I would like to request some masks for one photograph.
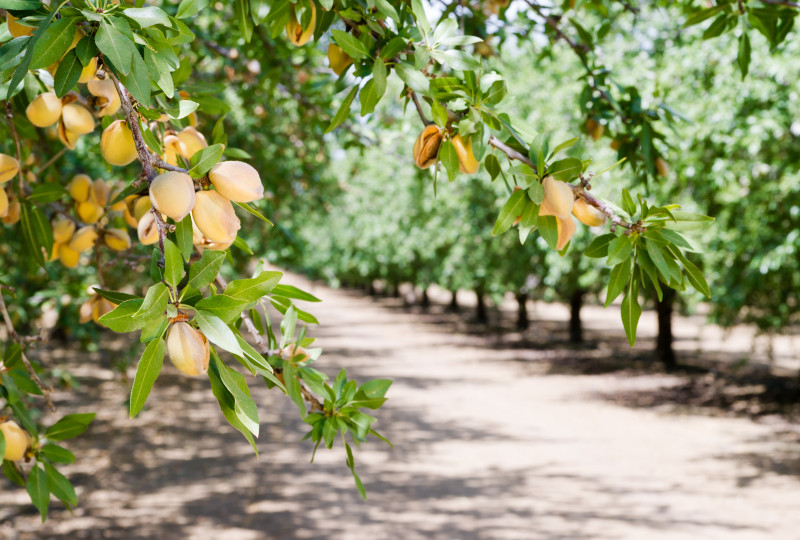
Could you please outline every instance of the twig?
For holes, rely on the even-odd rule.
[[[280,351],[270,349],[268,344],[257,329],[254,323],[247,313],[243,311],[241,315],[247,329],[260,349],[260,354],[272,355],[279,354]],[[298,378],[299,386],[304,399],[310,403],[312,410],[324,411],[323,404],[305,386]],[[273,368],[276,376],[285,386],[285,381],[281,368]],[[215,280],[221,289],[224,289],[227,285],[226,281],[218,275]]]
[[[165,170],[177,172],[188,173],[188,169],[183,168],[178,166],[172,165],[168,163],[159,157],[155,155],[152,159],[152,162],[155,167]]]
[[[24,192],[24,179],[22,169],[23,162],[22,162],[20,141],[13,120],[13,113],[11,108],[10,101],[5,101],[6,117],[9,123],[12,136],[15,144],[17,161],[19,166],[18,170],[19,190],[20,197]]]
[[[38,169],[34,172],[34,176],[38,177],[44,171],[62,156],[66,152],[67,148],[66,146],[59,151],[55,154],[44,164]]]
[[[537,171],[537,166],[531,162],[528,157],[510,147],[501,141],[495,136],[491,134],[488,143],[492,146],[503,152],[511,159],[517,160],[527,164],[535,171]]]
[[[420,117],[424,125],[427,126],[434,123],[426,118],[422,109],[421,104],[417,95],[417,93],[409,89],[410,94],[413,101]]]
[[[37,387],[41,390],[49,409],[52,411],[56,410],[50,396],[52,388],[45,386],[39,378],[24,351],[24,340],[15,330],[7,309],[2,293],[0,293],[0,311],[4,320],[7,330],[10,336],[20,347],[20,352],[21,358],[26,368]]]

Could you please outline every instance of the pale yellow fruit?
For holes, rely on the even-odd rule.
[[[76,230],[76,224],[65,216],[58,216],[52,223],[53,237],[55,242],[60,243],[70,242]]]
[[[115,251],[125,251],[131,247],[131,240],[129,234],[123,229],[113,228],[106,231],[103,239],[106,245],[111,249]]]
[[[435,125],[429,125],[425,127],[416,140],[413,149],[413,159],[418,168],[427,168],[434,164],[437,158],[442,139],[442,131]]]
[[[69,248],[80,253],[87,251],[95,246],[98,236],[96,229],[92,226],[86,226],[77,230],[73,236],[69,244]]]
[[[13,421],[7,421],[0,424],[0,430],[3,433],[5,441],[5,451],[2,459],[11,461],[15,461],[23,458],[28,447],[29,442],[27,433]]]
[[[546,177],[543,182],[545,197],[538,214],[542,216],[551,215],[564,219],[568,218],[573,208],[574,200],[574,196],[571,186],[562,181],[556,180],[551,177]]]
[[[66,244],[60,244],[58,254],[60,260],[63,265],[70,268],[76,268],[79,262],[80,257],[80,253],[72,249]]]
[[[307,27],[303,28],[297,18],[294,6],[291,7],[290,18],[285,27],[287,35],[290,41],[297,46],[301,46],[308,42],[311,38],[313,36],[316,24],[316,10],[313,2],[311,5],[311,18]]]
[[[177,136],[182,145],[183,154],[181,154],[184,159],[189,160],[197,152],[208,146],[204,136],[192,126],[188,126],[181,131]]]
[[[97,58],[93,57],[88,65],[83,68],[80,76],[78,82],[82,84],[86,84],[90,82],[94,77],[97,70]]]
[[[35,126],[41,128],[48,127],[56,123],[62,115],[62,100],[58,98],[54,92],[46,92],[38,96],[30,103],[26,109],[26,115],[31,123]]]
[[[59,257],[59,249],[62,244],[63,243],[58,242],[54,242],[51,252],[51,253],[47,261],[50,262],[57,260]]]
[[[71,132],[67,130],[63,120],[59,120],[57,129],[58,137],[65,146],[70,150],[74,150],[81,135]]]
[[[209,172],[208,177],[218,193],[230,200],[236,202],[251,202],[263,198],[264,189],[258,171],[250,165],[240,161],[224,161],[216,164]]]
[[[474,155],[472,148],[472,141],[468,138],[465,142],[460,135],[455,135],[452,139],[452,143],[456,151],[459,164],[459,168],[460,172],[468,174],[474,174],[479,169],[479,164]]]
[[[9,200],[7,195],[4,189],[0,187],[0,218],[4,218],[8,214],[9,206]]]
[[[174,322],[170,328],[166,340],[166,348],[171,361],[179,371],[187,375],[194,376],[207,373],[210,355],[210,349],[208,341],[204,334],[195,329],[188,322]]]
[[[126,206],[123,211],[123,218],[127,225],[135,229],[138,226],[138,222],[132,214],[129,208]]]
[[[327,54],[329,61],[329,65],[338,77],[353,62],[352,58],[343,51],[340,47],[333,43],[330,43],[327,50]]]
[[[98,111],[98,116],[102,117],[116,114],[121,109],[121,101],[119,96],[114,90],[114,93],[98,98],[97,104],[100,108]]]
[[[586,129],[594,141],[599,140],[602,136],[604,132],[605,128],[603,124],[601,124],[591,117],[586,123]]]
[[[92,180],[87,174],[76,174],[70,182],[68,189],[70,195],[76,202],[84,202],[89,200],[90,195],[90,191],[92,187]]]
[[[655,165],[658,176],[666,178],[669,173],[669,167],[667,162],[662,157],[658,157],[655,161]]]
[[[94,202],[101,207],[105,207],[109,200],[111,188],[103,179],[98,179],[93,182],[90,194],[90,200]]]
[[[108,77],[101,79],[94,77],[87,84],[87,88],[89,92],[98,98],[96,105],[100,107],[98,114],[101,117],[114,114],[120,109],[121,105],[120,97],[112,80]]]
[[[76,204],[76,212],[81,222],[88,224],[94,224],[104,215],[104,209],[89,199],[88,201],[81,202]]]
[[[122,120],[116,120],[103,131],[100,142],[101,152],[106,161],[113,165],[123,166],[129,164],[137,158],[137,152],[131,131],[126,122]]]
[[[223,243],[231,242],[235,239],[237,232],[240,228],[240,222],[236,215],[231,202],[215,191],[202,191],[196,194],[196,202],[192,214],[198,229],[212,242]]]
[[[95,125],[94,118],[88,109],[76,103],[70,103],[62,107],[62,120],[67,131],[80,135],[91,133],[94,129]]]
[[[158,227],[152,212],[147,212],[139,221],[137,227],[137,233],[139,240],[142,245],[151,245],[156,243],[159,239]]]
[[[171,165],[178,166],[178,156],[183,156],[187,153],[184,145],[176,135],[166,135],[163,140],[165,153],[164,154],[164,160]]]
[[[6,214],[2,219],[3,223],[7,225],[15,225],[19,221],[21,208],[20,204],[14,195],[9,197],[8,208]]]
[[[9,33],[15,38],[25,36],[31,36],[35,28],[29,27],[18,22],[17,23],[18,19],[9,13],[7,13],[7,25]]]
[[[19,172],[20,165],[18,160],[8,155],[0,153],[0,185],[12,179]]]
[[[149,189],[151,203],[156,210],[173,219],[176,223],[180,221],[190,213],[195,204],[196,199],[193,180],[187,173],[169,171],[157,176],[151,183]]]
[[[581,197],[575,200],[572,213],[576,218],[584,224],[591,227],[601,226],[606,222],[606,218],[605,214],[596,208],[590,205],[584,200]]]
[[[120,212],[124,212],[127,208],[126,199],[122,199],[110,206],[110,210]],[[111,190],[111,192],[108,198],[109,201],[114,201],[124,190],[126,186],[117,186]]]
[[[566,219],[557,218],[557,223],[558,239],[556,249],[559,251],[563,249],[567,244],[576,231],[576,225],[574,221],[571,217],[564,218]]]
[[[228,249],[233,243],[233,241],[224,243],[212,242],[207,242],[203,247],[212,251],[224,251]]]
[[[145,214],[151,210],[152,204],[149,196],[139,196],[135,201],[133,205],[133,216],[137,221],[141,219]]]

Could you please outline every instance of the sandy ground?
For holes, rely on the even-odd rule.
[[[326,350],[319,367],[333,376],[341,366],[358,379],[385,377],[395,379],[376,427],[394,442],[394,450],[375,440],[357,453],[357,466],[369,493],[369,502],[361,501],[345,466],[343,448],[319,452],[315,464],[308,464],[312,445],[298,441],[305,432],[290,401],[278,393],[253,386],[262,417],[258,460],[245,440],[224,422],[205,380],[181,377],[167,364],[141,416],[128,421],[125,403],[129,383],[115,376],[110,366],[119,352],[85,354],[78,365],[71,350],[52,360],[70,367],[83,384],[76,394],[60,394],[61,412],[99,410],[98,418],[87,435],[68,443],[80,459],[63,471],[75,482],[81,502],[72,515],[57,503],[43,526],[24,493],[0,479],[0,539],[115,539],[218,538],[244,540],[268,538],[373,539],[684,539],[800,539],[800,449],[797,425],[771,415],[756,422],[746,418],[689,414],[677,407],[629,408],[614,403],[617,395],[678,385],[683,379],[654,372],[617,372],[595,375],[576,374],[559,366],[587,364],[625,353],[605,346],[570,348],[553,336],[553,323],[536,322],[528,334],[542,346],[521,348],[491,335],[463,335],[446,316],[422,315],[402,308],[398,302],[310,285],[295,276],[291,281],[310,288],[325,301],[313,308],[323,325],[313,333]],[[616,313],[588,311],[590,332],[619,331]],[[684,331],[699,332],[690,321],[684,321]],[[648,347],[646,328],[640,348]],[[534,317],[548,315],[539,306]]]

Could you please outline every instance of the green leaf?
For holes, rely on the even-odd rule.
[[[328,133],[332,131],[337,127],[349,116],[350,108],[358,90],[358,85],[354,85],[340,106],[337,112],[324,132]]]
[[[84,36],[78,43],[75,49],[76,54],[79,60],[84,67],[90,64],[92,58],[97,55],[98,51],[92,36]]]
[[[540,182],[536,181],[531,183],[527,190],[528,195],[531,200],[538,205],[541,205],[545,198],[545,194],[543,186]]]
[[[711,298],[711,293],[707,282],[699,268],[686,258],[680,250],[671,248],[672,253],[680,260],[686,272],[687,277],[692,286],[699,292],[709,298]]]
[[[185,274],[184,269],[184,261],[179,248],[174,243],[165,238],[164,245],[165,266],[164,269],[164,280],[171,286],[176,287],[180,282]]]
[[[282,277],[282,273],[273,271],[262,271],[259,275],[251,279],[232,280],[225,289],[224,294],[233,298],[251,303],[256,302],[266,295],[273,291]]]
[[[621,312],[622,320],[625,331],[631,346],[635,345],[636,337],[636,333],[639,319],[642,311],[638,299],[638,285],[635,277],[630,280],[623,302],[622,300]]]
[[[193,17],[210,4],[210,0],[181,0],[175,17],[183,19]]]
[[[117,70],[121,76],[130,74],[135,50],[133,42],[112,24],[108,19],[104,18],[101,22],[95,38],[95,42],[98,48]]]
[[[51,465],[45,462],[45,470],[47,473],[49,490],[60,500],[69,506],[73,506],[77,505],[78,501],[74,488],[67,478]]]
[[[660,247],[655,242],[649,241],[645,241],[645,248],[651,260],[662,277],[665,283],[670,282],[670,275],[669,268]]]
[[[236,298],[222,294],[218,294],[202,299],[195,304],[196,308],[215,315],[227,324],[231,323],[240,316],[242,312],[249,307],[251,303],[249,301]]]
[[[630,194],[627,189],[623,188],[622,193],[622,202],[624,211],[631,216],[634,216],[636,212],[636,206]]]
[[[105,298],[113,303],[118,305],[128,300],[134,300],[138,299],[141,300],[141,297],[120,292],[110,291],[103,290],[96,287],[92,288],[96,293]]]
[[[188,285],[193,288],[198,290],[212,282],[216,277],[225,259],[225,252],[219,251],[205,250],[200,260],[191,265],[189,272],[189,278]]]
[[[679,231],[687,231],[700,230],[708,227],[714,222],[714,218],[700,214],[693,213],[682,211],[673,211],[672,214],[676,221],[667,221],[664,226],[668,228]]]
[[[50,492],[48,485],[48,476],[46,472],[35,465],[31,470],[28,477],[26,485],[26,489],[34,505],[39,511],[42,517],[42,522],[46,521],[47,511],[49,506]]]
[[[70,414],[63,417],[46,431],[45,436],[49,441],[60,441],[76,437],[85,431],[94,419],[96,415],[95,413],[80,413],[76,414]]]
[[[30,69],[34,69],[45,68],[58,61],[71,44],[77,30],[74,19],[64,17],[57,20],[49,26],[41,37],[35,43],[31,60]]]
[[[202,149],[194,154],[190,161],[190,169],[187,173],[193,178],[200,178],[207,174],[213,166],[218,163],[224,151],[224,145],[220,144],[215,144]]]
[[[397,74],[406,85],[414,91],[423,94],[427,93],[429,86],[429,82],[426,76],[409,63],[399,63],[395,65],[395,71]]]
[[[496,236],[502,234],[510,228],[518,216],[521,216],[528,201],[525,190],[515,190],[512,194],[501,210],[495,223],[491,235]]]
[[[169,301],[169,291],[166,285],[160,282],[150,287],[147,292],[143,302],[141,306],[134,316],[144,318],[149,320],[158,316],[163,316]]]
[[[56,71],[54,78],[54,89],[58,97],[61,98],[74,88],[80,77],[83,67],[78,58],[77,54],[74,49],[66,54],[60,63]]]
[[[558,226],[556,217],[548,215],[549,216],[540,216],[537,219],[537,225],[541,235],[545,241],[552,249],[556,249],[558,240]]]
[[[454,146],[451,141],[448,140],[441,143],[441,145],[439,149],[438,158],[443,165],[448,175],[448,178],[450,182],[454,181],[459,172],[459,163],[457,153]]]
[[[14,462],[6,460],[2,460],[2,470],[6,477],[20,487],[25,487],[25,479],[22,475],[19,469]]]
[[[217,353],[213,353],[209,367],[208,374],[213,394],[217,400],[224,415],[227,421],[245,437],[251,445],[257,455],[257,448],[253,436],[237,416],[235,408],[236,404],[234,397],[226,388],[221,378],[219,367],[222,362],[218,361]]]
[[[369,51],[365,45],[352,34],[334,28],[331,33],[337,45],[347,54],[354,59],[361,59],[369,56]]]
[[[273,290],[273,294],[304,301],[315,302],[320,302],[320,299],[291,285],[276,285]]]
[[[243,356],[244,354],[237,340],[235,335],[227,325],[219,318],[214,314],[198,309],[195,313],[195,319],[201,331],[211,342],[225,350],[239,356]]]
[[[593,240],[587,248],[584,254],[588,257],[593,258],[603,258],[607,257],[610,243],[617,238],[615,234],[608,233],[592,239]]]
[[[42,447],[42,454],[49,460],[54,463],[58,463],[69,464],[74,463],[76,459],[73,453],[67,449],[55,444],[47,444]]]
[[[739,39],[739,43],[737,60],[740,70],[743,81],[748,75],[751,56],[751,47],[749,38],[747,32],[743,31]]]
[[[133,299],[125,301],[118,305],[115,309],[99,318],[99,323],[116,332],[121,333],[126,333],[141,329],[148,322],[146,319],[134,318],[134,314],[138,311],[143,302],[143,299]]]
[[[1,430],[0,433],[0,457],[5,455],[6,443],[4,434]]]
[[[8,10],[34,10],[42,6],[41,0],[0,0],[0,8]]]
[[[605,303],[603,307],[608,307],[619,295],[624,289],[631,277],[633,270],[633,259],[629,258],[624,260],[614,267],[610,274]]]
[[[550,158],[556,155],[561,151],[571,147],[580,140],[579,136],[574,138],[570,139],[559,144],[554,148],[550,154]]]
[[[32,204],[27,200],[21,200],[21,208],[20,221],[23,239],[28,249],[35,259],[37,263],[44,267],[46,259],[49,255],[52,249],[53,242],[52,229],[49,222],[46,217],[36,205]]]
[[[176,242],[184,259],[188,261],[191,257],[193,250],[193,232],[191,215],[189,213],[184,219],[177,223],[175,232]]]
[[[176,103],[171,105],[169,108],[165,109],[166,114],[172,118],[177,119],[185,118],[197,109],[199,105],[198,103],[190,100],[181,100]]]
[[[269,219],[262,215],[259,211],[254,208],[248,203],[235,202],[235,204],[255,216],[262,221],[266,223],[271,226],[275,226]]]
[[[500,174],[501,170],[500,164],[498,160],[494,154],[488,154],[484,160],[484,165],[492,180],[494,180]]]
[[[234,12],[238,27],[246,43],[249,43],[252,37],[253,29],[253,23],[251,17],[250,18],[249,0],[234,0]]]
[[[7,92],[7,96],[12,96],[27,74],[31,64],[36,44],[40,38],[47,30],[58,10],[51,10],[48,15],[44,18],[27,43],[27,47],[26,52],[16,69],[9,84]]]
[[[623,234],[610,242],[608,248],[608,253],[607,266],[613,266],[627,259],[629,259],[633,251],[633,240],[628,236]]]
[[[153,386],[161,371],[166,347],[164,339],[160,338],[150,342],[141,357],[139,361],[131,390],[130,403],[130,418],[134,418],[142,409]]]
[[[124,16],[136,22],[141,28],[145,28],[157,25],[161,25],[171,29],[173,26],[167,14],[160,8],[153,6],[148,6],[140,8],[129,8],[122,12]]]
[[[212,354],[212,361],[221,381],[234,400],[234,412],[239,420],[253,435],[257,437],[259,433],[259,422],[257,408],[255,402],[252,400],[248,386],[243,376],[239,373],[225,365],[216,354]]]
[[[150,71],[140,53],[134,47],[132,53],[132,65],[129,74],[120,73],[120,80],[138,102],[147,107],[149,107],[151,91],[150,76]]]

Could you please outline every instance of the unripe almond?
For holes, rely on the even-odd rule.
[[[18,19],[9,13],[7,13],[7,27],[10,34],[15,38],[25,36],[31,36],[35,28],[24,25],[18,22],[17,23]]]
[[[151,182],[149,190],[151,203],[156,210],[173,219],[176,223],[180,221],[190,213],[195,205],[196,197],[192,178],[186,173],[169,171],[158,176]]]
[[[177,166],[178,164],[178,156],[184,156],[187,152],[184,145],[176,135],[168,135],[164,137],[164,151],[165,149],[164,160],[168,163]]]
[[[349,65],[353,63],[352,58],[343,51],[340,47],[333,43],[330,43],[327,50],[327,55],[329,60],[329,64],[332,70],[339,76],[342,74]]]
[[[196,194],[196,202],[192,214],[194,220],[199,230],[212,242],[225,243],[231,242],[235,239],[237,232],[240,228],[240,222],[237,217],[230,201],[215,191],[202,191]]]
[[[100,220],[104,213],[104,209],[91,200],[81,202],[76,204],[76,212],[81,222],[88,224],[93,224]]]
[[[67,130],[63,120],[59,120],[58,125],[57,131],[59,140],[70,150],[74,150],[80,137],[80,135]]]
[[[2,459],[10,461],[15,461],[23,458],[28,447],[29,440],[26,432],[13,421],[7,421],[0,424],[0,430],[3,433],[5,441],[5,451]]]
[[[70,195],[76,202],[84,202],[89,200],[90,194],[92,187],[92,180],[87,174],[76,174],[70,182],[68,189]]]
[[[617,151],[621,148],[622,144],[622,141],[618,139],[613,139],[609,146],[612,150]]]
[[[42,128],[51,126],[57,122],[61,116],[62,112],[62,100],[58,98],[54,92],[46,92],[38,96],[30,103],[26,109],[26,114],[29,120],[34,126]]]
[[[69,248],[80,253],[81,253],[94,247],[98,236],[96,229],[92,226],[86,226],[77,230],[69,243]]]
[[[53,236],[55,242],[60,243],[69,242],[74,234],[76,229],[76,224],[71,220],[64,216],[59,216],[52,222]]]
[[[151,211],[152,205],[151,201],[149,196],[141,196],[136,199],[133,205],[133,215],[137,221],[143,217],[147,213]]]
[[[208,146],[204,136],[192,126],[188,126],[181,131],[177,136],[183,147],[183,152],[182,157],[188,161],[197,152]]]
[[[437,158],[442,139],[442,134],[440,129],[435,125],[430,125],[425,127],[416,140],[413,149],[413,158],[416,165],[420,168],[427,168],[434,164]]]
[[[80,135],[91,133],[94,129],[95,125],[94,118],[88,109],[76,103],[70,103],[63,106],[62,113],[62,120],[67,131]]]
[[[12,179],[18,173],[20,165],[18,160],[8,155],[0,153],[0,185]]]
[[[7,225],[15,225],[19,221],[21,208],[20,204],[14,195],[8,197],[9,201],[6,215],[2,219],[3,223]]]
[[[126,206],[123,211],[123,218],[127,225],[135,229],[138,225],[138,222],[131,213],[129,208]]]
[[[452,143],[456,151],[459,164],[459,169],[462,173],[473,174],[479,169],[479,164],[474,155],[472,148],[472,141],[468,138],[465,142],[459,133],[452,138]]]
[[[148,245],[155,244],[159,239],[158,227],[152,212],[148,212],[142,216],[137,225],[137,232],[139,240],[142,245]]]
[[[311,2],[311,18],[308,25],[304,30],[297,18],[294,6],[292,4],[289,20],[285,27],[286,32],[289,39],[295,46],[302,46],[310,40],[314,32],[316,24],[316,10],[314,4]]]
[[[91,318],[96,324],[100,324],[99,322],[99,318],[115,309],[116,305],[104,298],[98,296],[96,300],[92,306]]]
[[[4,218],[8,214],[9,206],[9,202],[8,197],[4,189],[0,187],[0,218]]]
[[[602,137],[605,128],[604,125],[598,122],[595,119],[591,118],[586,122],[586,129],[594,141],[598,140]]]
[[[98,179],[93,182],[91,191],[90,192],[90,200],[91,200],[101,207],[105,207],[109,200],[111,188],[103,179]]]
[[[126,122],[122,120],[116,120],[103,131],[100,142],[101,152],[106,161],[113,165],[123,166],[129,164],[137,158],[137,151],[131,131]]]
[[[121,105],[120,97],[112,80],[108,77],[102,80],[95,77],[87,83],[87,88],[97,99],[95,105],[101,107],[97,114],[101,117],[115,114],[120,109]]]
[[[90,63],[83,68],[79,77],[78,82],[82,84],[86,84],[90,82],[94,77],[97,70],[97,57],[93,57],[90,61]]]
[[[166,348],[171,361],[179,371],[187,375],[194,376],[207,373],[210,355],[210,349],[208,341],[204,334],[192,327],[188,322],[174,322],[169,330],[166,340]]]
[[[666,178],[669,173],[669,167],[667,162],[662,157],[658,157],[655,162],[655,165],[658,176]]]
[[[131,240],[126,230],[117,228],[107,229],[103,239],[105,244],[111,249],[115,251],[125,251],[131,247]]]
[[[560,252],[567,244],[576,231],[576,225],[574,221],[571,217],[564,218],[566,219],[557,218],[557,223],[558,239],[556,249]]]
[[[62,244],[63,243],[58,242],[54,242],[51,251],[50,255],[47,260],[47,262],[51,262],[57,260],[59,257],[59,249]]]
[[[251,202],[263,198],[264,189],[258,171],[250,165],[240,161],[224,161],[216,164],[209,172],[208,177],[218,193],[230,200],[236,202]]]
[[[606,220],[605,214],[598,209],[590,205],[583,198],[579,198],[575,200],[572,213],[580,221],[587,226],[594,227],[603,225]]]
[[[545,197],[539,211],[539,215],[544,216],[549,215],[553,215],[562,219],[567,219],[572,211],[574,200],[574,196],[571,186],[562,181],[556,180],[551,177],[546,177],[543,182]]]
[[[63,265],[70,268],[76,268],[79,262],[80,257],[80,253],[72,249],[66,244],[60,244],[58,254],[60,260]]]

